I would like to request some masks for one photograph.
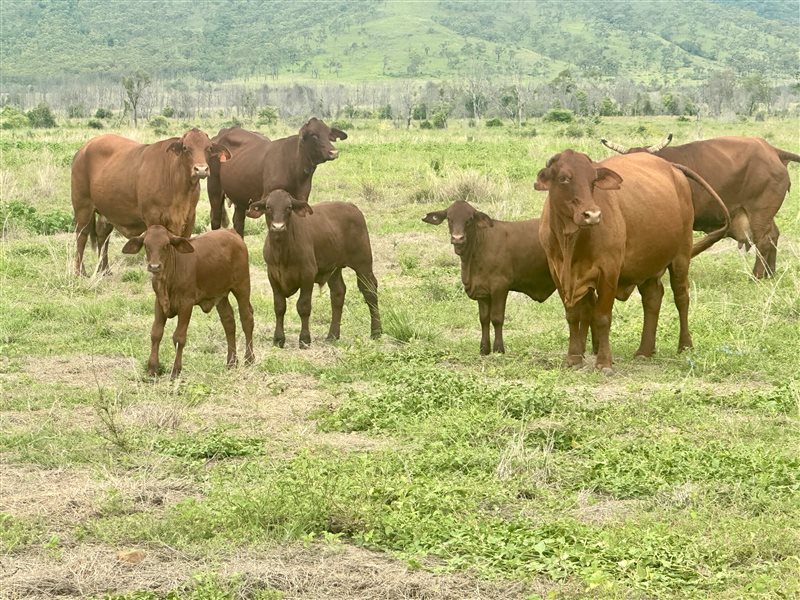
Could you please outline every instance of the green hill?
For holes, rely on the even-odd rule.
[[[194,77],[212,81],[235,80],[271,76],[277,81],[302,80],[378,81],[399,78],[426,79],[453,78],[476,68],[487,69],[495,76],[552,76],[566,69],[590,78],[623,76],[641,82],[702,81],[713,71],[730,70],[736,74],[761,73],[773,80],[788,81],[797,76],[800,33],[796,0],[773,0],[768,3],[739,0],[675,2],[581,1],[567,2],[384,2],[372,0],[316,2],[245,2],[234,0],[183,2],[109,2],[94,0],[68,0],[57,2],[3,0],[0,73],[5,81],[21,83],[46,78],[90,75],[115,77],[141,68],[161,78]]]

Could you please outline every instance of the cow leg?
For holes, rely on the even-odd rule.
[[[479,312],[482,334],[481,338],[480,351],[481,356],[490,354],[490,316],[491,302],[490,298],[478,298]]]
[[[220,229],[222,222],[222,214],[224,210],[223,201],[223,193],[221,184],[221,180],[219,172],[215,174],[213,168],[207,180],[207,187],[210,206],[210,222],[212,230]]]
[[[490,313],[491,322],[494,328],[495,337],[493,347],[493,352],[501,353],[505,353],[503,334],[503,328],[508,290],[502,290],[492,293]]]
[[[593,336],[596,332],[598,340],[597,345],[596,368],[600,369],[605,373],[610,373],[612,369],[612,357],[609,340],[612,317],[612,311],[615,298],[616,284],[612,287],[606,283],[597,290],[597,299],[594,306],[592,322],[592,326]]]
[[[171,375],[171,379],[175,379],[179,376],[182,369],[182,356],[186,341],[188,328],[191,317],[193,306],[187,308],[183,308],[178,314],[178,323],[175,331],[173,335],[173,344],[176,350],[175,359]]]
[[[586,340],[590,329],[592,336],[592,354],[596,355],[598,351],[598,346],[599,340],[595,332],[593,324],[593,314],[596,297],[593,290],[590,290],[585,296],[581,304],[582,308],[580,319],[579,331],[580,339],[584,341],[581,350],[581,355],[585,354]]]
[[[246,207],[239,204],[235,204],[234,206],[233,225],[236,232],[244,239],[244,229],[246,213]]]
[[[688,320],[689,294],[689,283],[688,279],[689,261],[688,256],[679,256],[669,266],[670,283],[673,291],[674,301],[678,311],[680,327],[678,352],[693,347],[691,336],[689,331]]]
[[[273,301],[275,317],[276,320],[273,338],[273,345],[283,348],[285,343],[284,322],[284,318],[286,311],[286,297],[278,291],[275,283],[271,281],[273,292]]]
[[[311,340],[309,324],[312,303],[313,281],[308,285],[301,287],[299,297],[296,306],[298,314],[301,320],[301,330],[299,340],[299,346],[301,349],[311,347]]]
[[[584,297],[573,307],[565,308],[566,319],[569,327],[569,340],[568,353],[566,359],[567,366],[576,368],[582,366],[584,362],[586,327],[582,326],[582,316],[585,323],[586,307],[583,305],[589,301]]]
[[[230,368],[236,365],[237,361],[236,352],[235,329],[235,320],[232,308],[227,297],[224,297],[217,303],[216,308],[225,332],[227,348],[226,366]]]
[[[110,274],[108,255],[108,245],[110,240],[110,236],[113,231],[113,225],[107,221],[104,217],[98,215],[95,226],[96,230],[97,250],[100,261],[98,267],[98,271],[102,274]]]
[[[86,245],[90,234],[95,228],[95,213],[93,205],[75,210],[76,251],[75,262],[74,267],[75,275],[80,276],[86,274],[83,263],[83,259]]]
[[[154,311],[154,319],[151,331],[151,351],[148,362],[148,374],[155,377],[159,372],[159,347],[163,334],[166,321],[166,317],[157,298],[156,297]]]
[[[768,276],[774,276],[776,269],[777,245],[780,232],[773,219],[770,237],[770,244],[766,262],[766,268]]]
[[[773,271],[768,267],[770,256],[775,248],[774,243],[777,243],[777,235],[773,241],[773,237],[777,229],[772,218],[766,223],[764,219],[754,215],[750,219],[753,241],[756,251],[756,257],[752,275],[757,279],[773,276]]]
[[[647,280],[638,286],[641,295],[644,317],[643,327],[640,345],[633,356],[651,357],[655,351],[656,333],[659,315],[664,292],[663,284],[661,283],[660,278],[652,278]]]
[[[382,328],[378,304],[378,297],[377,292],[378,284],[371,267],[356,270],[357,280],[358,287],[369,309],[371,320],[371,339],[378,339],[382,334]]]
[[[249,284],[241,290],[233,290],[234,297],[236,297],[240,319],[245,337],[245,364],[252,364],[255,359],[253,347],[253,336],[254,322],[253,309],[250,300],[250,289]]]
[[[191,237],[193,233],[196,216],[196,206],[192,206],[188,212],[184,226],[181,232],[181,236],[187,238],[187,239]]]
[[[334,341],[339,339],[340,335],[340,325],[343,307],[346,291],[346,286],[342,276],[342,269],[340,268],[333,272],[328,281],[328,285],[330,293],[331,305],[332,311],[330,327],[327,337],[327,341]]]

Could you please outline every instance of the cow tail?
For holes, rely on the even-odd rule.
[[[87,226],[90,243],[93,250],[97,250],[97,242],[96,221],[97,213],[93,210],[91,218]]]
[[[779,158],[784,165],[788,167],[788,162],[800,162],[800,155],[790,152],[776,148],[775,149]]]
[[[724,215],[725,221],[724,226],[709,233],[693,245],[691,256],[694,257],[704,251],[723,238],[727,233],[730,226],[730,214],[725,204],[712,187],[698,174],[687,167],[678,164],[672,163],[674,167],[683,172],[687,178],[692,179],[702,187],[715,199]]]
[[[224,201],[225,197],[223,193],[223,201],[220,208],[221,210],[221,228],[228,228],[230,225],[230,220],[226,209]]]

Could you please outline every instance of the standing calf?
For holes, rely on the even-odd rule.
[[[504,353],[503,328],[508,291],[522,292],[540,303],[546,300],[556,288],[549,271],[546,256],[538,239],[539,219],[516,222],[507,222],[494,220],[464,201],[457,201],[444,210],[429,213],[421,220],[437,226],[447,219],[454,251],[461,258],[461,277],[467,296],[478,301],[482,332],[480,352],[484,356],[490,353],[489,322],[494,326],[495,338],[492,351]]]
[[[193,307],[198,304],[206,314],[216,306],[227,340],[227,367],[236,365],[235,319],[227,295],[232,292],[236,298],[246,341],[245,359],[248,364],[254,361],[252,337],[254,323],[252,307],[250,303],[250,280],[247,248],[241,238],[231,230],[219,230],[206,233],[190,240],[174,235],[161,225],[151,225],[141,236],[130,239],[123,248],[123,253],[136,254],[145,246],[148,270],[152,275],[152,284],[156,297],[154,311],[155,315],[151,333],[151,352],[148,363],[148,374],[157,375],[159,367],[158,352],[167,319],[178,315],[178,324],[173,336],[176,354],[171,377],[176,378],[182,370],[182,355]]]
[[[319,203],[313,209],[306,203],[295,200],[285,190],[276,190],[253,205],[258,210],[265,210],[268,230],[263,252],[273,293],[276,324],[273,341],[276,346],[283,347],[285,342],[284,319],[287,298],[300,290],[296,308],[301,319],[300,348],[308,347],[311,343],[309,323],[313,285],[328,283],[331,295],[332,317],[327,340],[339,339],[341,318],[346,288],[342,275],[342,268],[350,266],[356,273],[358,286],[369,308],[371,319],[371,336],[376,339],[381,333],[381,323],[378,309],[377,282],[372,269],[372,255],[369,237],[364,216],[355,205],[348,203]]]

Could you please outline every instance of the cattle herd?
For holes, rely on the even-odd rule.
[[[626,300],[637,287],[643,303],[644,323],[637,356],[651,357],[664,288],[660,280],[667,269],[680,323],[678,351],[693,346],[688,324],[690,259],[726,236],[757,252],[753,276],[768,277],[775,273],[778,233],[774,218],[789,189],[788,161],[800,162],[800,155],[778,149],[759,138],[723,137],[670,147],[671,135],[651,148],[629,148],[602,139],[603,144],[621,154],[599,162],[568,148],[552,157],[539,172],[533,188],[548,192],[541,218],[515,222],[498,221],[462,200],[422,218],[434,226],[448,221],[451,243],[461,262],[461,278],[467,295],[478,302],[481,331],[480,353],[504,352],[503,327],[508,291],[518,291],[541,303],[558,289],[569,327],[567,365],[582,366],[590,330],[596,368],[610,373],[612,362],[609,335],[614,300]],[[236,365],[235,319],[228,295],[235,295],[245,338],[245,362],[253,362],[253,318],[248,252],[243,240],[245,218],[265,216],[268,230],[263,249],[275,312],[274,344],[283,348],[286,300],[300,290],[296,308],[301,320],[300,347],[310,346],[309,316],[314,283],[329,286],[332,311],[328,340],[338,339],[346,289],[341,269],[351,267],[370,313],[372,338],[382,333],[370,240],[364,214],[353,204],[344,202],[308,203],[315,168],[339,155],[332,143],[348,135],[313,117],[294,135],[276,140],[240,128],[222,129],[213,139],[195,127],[180,137],[145,145],[113,134],[93,138],[76,153],[72,163],[72,198],[77,239],[75,273],[84,274],[83,258],[87,240],[99,251],[98,271],[108,271],[108,240],[113,228],[128,238],[122,253],[136,254],[144,247],[155,299],[148,373],[159,374],[158,351],[167,318],[179,317],[173,340],[176,350],[172,378],[182,371],[182,354],[194,305],[209,313],[215,306],[227,337],[227,366]],[[201,179],[207,179],[212,231],[192,237]],[[227,228],[226,197],[234,207],[233,230]],[[693,231],[707,233],[693,244]],[[490,323],[494,329],[494,343],[490,345]]]

